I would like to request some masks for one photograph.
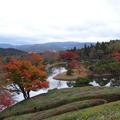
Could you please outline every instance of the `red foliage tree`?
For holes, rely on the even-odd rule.
[[[11,95],[10,92],[6,91],[7,90],[0,89],[0,111],[1,111],[5,108],[11,106],[13,104],[13,100]]]
[[[78,58],[78,54],[76,52],[68,51],[64,51],[66,52],[61,52],[60,55],[61,59],[66,60],[70,60]]]
[[[13,58],[9,60],[9,61],[5,66],[5,68],[8,74],[7,78],[8,78],[7,80],[14,84],[14,87],[15,89],[19,87],[20,91],[22,92],[25,99],[28,99],[30,96],[30,94],[29,94],[31,90],[34,90],[42,88],[47,88],[49,86],[47,81],[45,79],[47,75],[45,71],[45,69],[44,65],[41,64],[41,61],[44,59],[40,56],[35,54],[32,54],[32,59],[32,60],[24,60],[13,59]],[[35,61],[35,63],[33,60],[32,62],[33,58]]]
[[[73,60],[68,63],[68,68],[75,69],[80,67],[80,62],[77,60]]]

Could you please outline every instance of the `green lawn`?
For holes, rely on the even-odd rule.
[[[8,118],[11,120],[25,120],[29,119],[34,118],[37,120],[40,120],[44,118],[49,118],[56,115],[60,115],[64,113],[72,111],[72,113],[74,113],[73,111],[80,110],[90,107],[106,103],[106,102],[110,102],[115,101],[120,99],[120,88],[116,88],[100,87],[83,87],[79,88],[69,88],[58,90],[53,90],[48,92],[48,93],[37,96],[25,101],[23,101],[7,109],[0,113],[0,120],[2,117],[15,116],[11,118]],[[7,118],[6,120],[8,120],[9,119]],[[61,120],[63,119],[61,118],[60,118]],[[20,116],[17,116],[18,115]]]
[[[56,115],[63,114],[68,112],[75,111],[80,109],[87,108],[92,106],[101,105],[99,104],[104,104],[106,101],[102,99],[92,99],[94,100],[90,99],[92,100],[87,100],[75,102],[68,104],[64,105],[54,108],[38,112],[32,113],[27,114],[18,116],[16,117],[12,117],[8,119],[5,120],[7,120],[11,119],[12,120],[20,119],[22,118],[24,120],[28,120],[32,118],[34,120],[40,120],[51,117]]]
[[[118,102],[113,102],[106,104],[94,107],[88,108],[86,109],[73,112],[71,112],[58,116],[56,116],[45,120],[120,120],[120,101],[116,101]]]

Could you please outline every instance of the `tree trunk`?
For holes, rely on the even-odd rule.
[[[27,99],[31,98],[30,97],[30,91],[27,91]]]
[[[30,97],[30,93],[29,95],[30,91],[25,91],[23,86],[19,85],[18,85],[21,90],[21,91],[23,95],[24,99],[29,99]]]

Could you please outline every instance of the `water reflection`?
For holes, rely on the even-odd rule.
[[[79,78],[79,77],[75,80],[77,81],[72,82],[74,81],[68,82],[67,81],[67,85],[70,87],[81,87],[86,86],[90,86],[93,85],[89,83],[93,81],[93,79],[89,78],[85,77],[87,78]]]
[[[47,89],[41,89],[37,91],[31,91],[30,94],[31,97],[44,93],[47,93],[48,91],[49,90],[58,88],[57,89],[72,87],[77,87],[76,84],[76,83],[75,81],[69,81],[71,82],[65,81],[61,81],[53,79],[56,75],[66,71],[67,70],[63,67],[59,68],[53,68],[51,73],[47,79],[48,82],[49,80],[49,88]],[[120,76],[111,76],[113,77],[105,78],[100,77],[102,78],[92,78],[90,82],[83,84],[84,83],[77,83],[78,85],[79,84],[79,87],[88,86],[102,86],[111,87],[118,86],[119,88],[120,84]],[[14,96],[14,100],[15,98],[16,102],[18,102],[24,99],[22,93],[18,95],[19,94],[16,94]]]
[[[102,78],[97,78],[93,80],[95,81],[95,82],[99,84],[99,86],[106,86],[110,81],[110,79]]]
[[[92,81],[88,83],[84,84],[80,84],[76,86],[76,84],[79,84],[74,81],[67,82],[67,85],[70,87],[77,87],[90,86],[97,86],[101,87],[99,86],[112,87],[120,87],[120,77],[116,76],[118,77],[114,76],[114,77],[109,78],[111,77],[107,78],[92,78]]]
[[[72,87],[77,87],[78,85],[79,84],[79,87],[88,86],[104,86],[109,87],[120,86],[120,76],[115,76],[107,78],[92,78],[90,82],[85,82],[87,83],[83,82],[86,84],[81,83],[76,83],[75,81],[69,81],[71,82],[65,81],[61,81],[53,79],[55,76],[61,73],[66,71],[67,70],[63,67],[59,68],[53,68],[47,79],[48,82],[49,80],[49,88],[47,89],[42,89],[35,91],[31,91],[30,94],[31,97],[44,93],[45,93],[49,92],[47,91],[53,89],[58,89]],[[16,103],[23,100],[24,99],[22,93],[18,94],[14,94],[14,98],[15,102]],[[77,84],[77,86],[75,85]]]
[[[66,69],[62,67],[58,68],[60,69],[56,68],[53,68],[52,70],[52,74],[48,77],[47,81],[49,82],[49,88],[47,89],[51,89],[58,88],[56,89],[64,88],[68,88],[67,81],[63,81],[57,80],[54,79],[55,76],[61,73],[66,72]]]
[[[119,87],[120,85],[120,76],[111,76],[113,77],[103,78],[93,78],[93,80],[97,85],[101,86],[114,87]]]
[[[67,81],[61,81],[53,79],[55,76],[61,73],[66,71],[66,69],[62,67],[58,68],[53,68],[51,72],[50,74],[49,72],[49,78],[48,76],[47,80],[49,83],[49,88],[47,89],[42,89],[34,91],[31,91],[30,93],[30,97],[32,97],[43,93],[47,93],[48,91],[49,90],[57,88],[58,89],[64,88],[68,88]],[[24,100],[22,93],[18,94],[15,93],[14,95],[14,99],[16,102],[16,103],[20,101]]]

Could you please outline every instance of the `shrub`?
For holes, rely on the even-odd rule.
[[[79,87],[84,86],[89,84],[90,81],[91,83],[92,79],[88,78],[82,78],[78,77],[75,82],[74,85],[74,87]]]
[[[72,69],[68,69],[67,74],[68,75],[72,75],[73,74],[73,70]]]

